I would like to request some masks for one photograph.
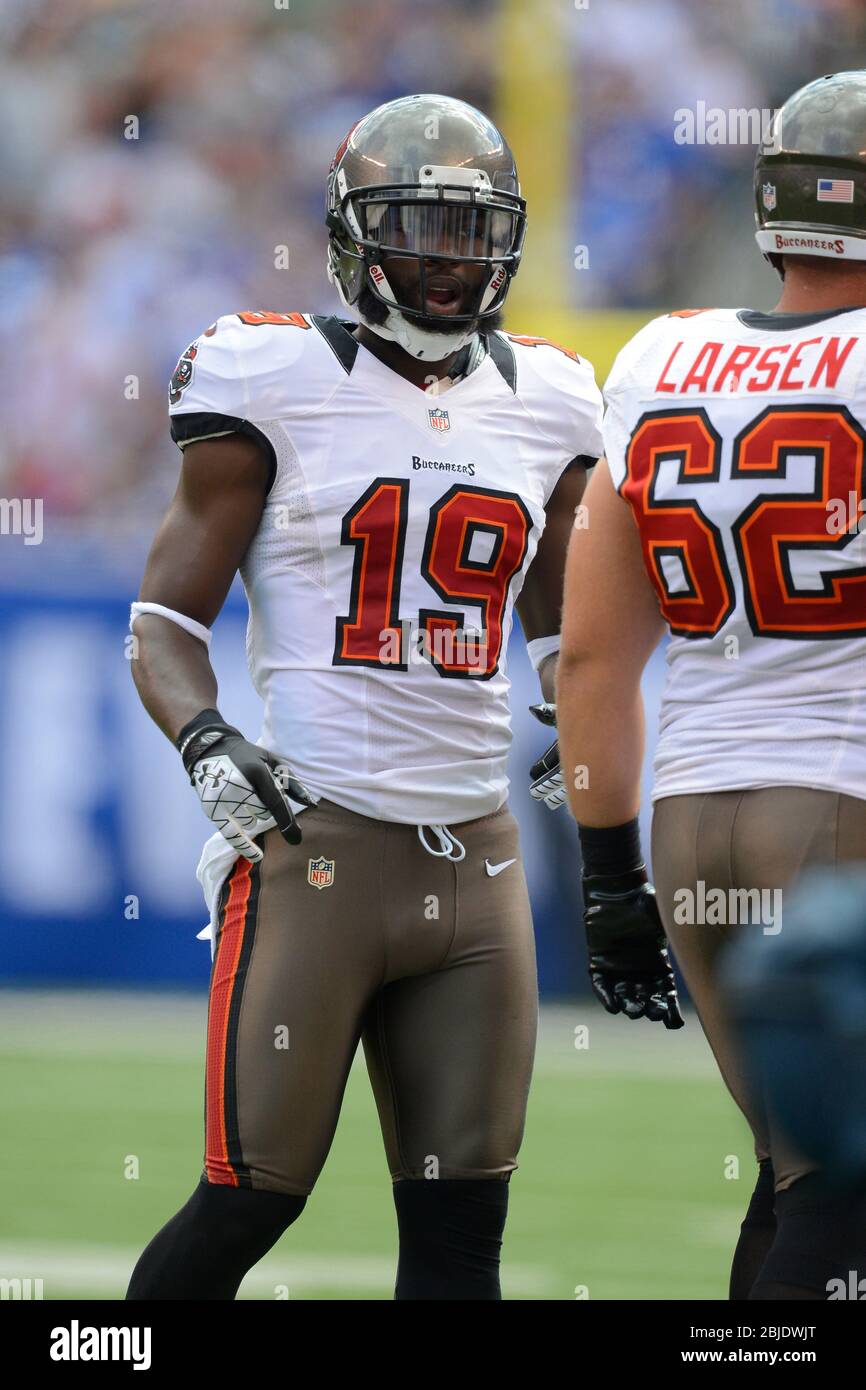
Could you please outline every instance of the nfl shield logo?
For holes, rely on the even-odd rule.
[[[431,427],[439,431],[446,431],[450,430],[450,419],[447,411],[438,407],[428,409],[428,416]]]
[[[333,884],[335,861],[321,857],[317,859],[308,860],[308,882],[317,889],[325,889]]]
[[[777,201],[776,194],[776,186],[770,183],[767,183],[762,186],[762,199],[764,207],[767,211],[771,211],[775,209]]]

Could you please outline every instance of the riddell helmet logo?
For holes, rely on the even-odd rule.
[[[448,411],[437,407],[428,409],[428,418],[431,427],[440,432],[445,432],[450,430],[450,420]]]
[[[490,284],[490,291],[495,292],[501,287],[506,275],[505,267],[500,265],[493,277]]]
[[[378,285],[385,281],[386,278],[384,273],[380,266],[374,264],[370,266],[369,271],[370,275],[374,282]]]

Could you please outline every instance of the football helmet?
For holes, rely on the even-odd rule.
[[[866,71],[851,71],[826,75],[795,92],[776,115],[768,140],[759,150],[755,163],[756,239],[767,260],[781,273],[783,255],[807,255],[843,260],[866,260]]]
[[[404,97],[382,105],[359,121],[340,143],[328,174],[326,224],[329,230],[328,273],[343,302],[377,335],[395,341],[416,359],[440,360],[463,347],[477,330],[500,311],[520,262],[525,226],[525,200],[521,197],[514,157],[499,130],[479,110],[451,97],[428,94]]]

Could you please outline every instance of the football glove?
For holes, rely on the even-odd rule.
[[[302,837],[289,798],[308,807],[315,804],[305,787],[290,775],[285,763],[274,754],[245,739],[238,729],[225,723],[216,711],[204,711],[181,731],[177,743],[191,783],[198,793],[204,812],[234,848],[252,862],[260,862],[264,853],[255,843],[255,837],[276,826],[288,844],[298,845]]]
[[[530,794],[535,799],[541,801],[551,809],[555,810],[566,802],[567,794],[561,769],[558,742],[556,739],[530,769]],[[545,702],[529,707],[531,713],[541,722],[549,726],[555,726],[556,718],[556,704]]]
[[[653,887],[648,881],[645,867],[641,867],[623,874],[583,877],[584,914],[589,960],[589,973],[593,992],[610,1014],[624,1013],[630,1019],[645,1017],[651,1021],[662,1021],[667,1029],[679,1029],[684,1022],[679,1006],[674,975]]]

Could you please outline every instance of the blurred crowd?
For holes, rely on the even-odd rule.
[[[643,307],[731,302],[731,283],[756,285],[755,268],[761,269],[751,236],[751,158],[740,145],[679,143],[673,136],[676,111],[753,110],[771,115],[797,87],[826,73],[866,65],[866,8],[862,0],[632,0],[590,0],[585,22],[577,27],[576,72],[578,77],[581,175],[571,219],[577,241],[590,246],[594,272],[581,281],[584,301],[598,306]]]
[[[324,273],[323,180],[336,143],[358,116],[389,97],[416,90],[442,90],[497,113],[498,0],[232,0],[5,0],[0,11],[0,489],[5,497],[43,497],[47,519],[118,544],[150,534],[176,478],[177,460],[165,426],[165,385],[180,351],[219,314],[240,308],[337,309]],[[863,0],[590,0],[585,10],[565,0],[528,0],[562,27],[576,105],[563,283],[576,305],[649,308],[688,299],[701,267],[696,248],[716,234],[720,256],[733,254],[726,225],[720,236],[719,191],[743,195],[742,151],[677,144],[672,138],[673,110],[704,100],[708,106],[772,108],[803,80],[865,60]],[[571,244],[591,246],[591,275],[569,274]],[[749,229],[739,210],[733,248],[749,249]]]

